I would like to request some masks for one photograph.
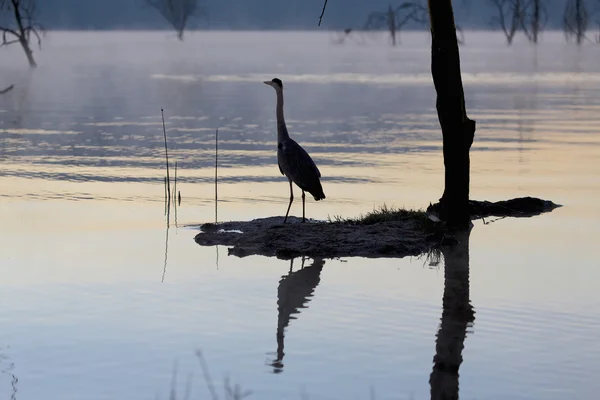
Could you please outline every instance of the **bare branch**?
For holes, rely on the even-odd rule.
[[[13,27],[0,27],[0,32],[2,32],[2,42],[0,46],[3,46],[16,43],[20,43],[27,57],[30,67],[35,67],[36,63],[30,45],[31,33],[37,38],[38,45],[41,49],[41,37],[38,31],[43,32],[42,26],[35,20],[36,4],[36,0],[0,0],[0,11],[6,11],[9,15],[13,23]],[[11,40],[7,39],[7,33],[15,37]]]
[[[6,28],[4,28],[0,27],[0,31],[2,31],[2,43],[0,43],[0,47],[7,46],[11,44],[18,43],[19,41],[19,37],[18,33],[13,30]],[[7,37],[7,32],[15,37],[15,39],[9,40]]]
[[[324,0],[324,2],[321,14],[319,18],[318,26],[320,26],[322,21],[322,19],[324,15],[328,1],[329,0]]]
[[[35,28],[30,26],[26,28],[27,35],[29,36],[30,33],[32,33],[36,36],[38,44],[38,46],[41,50],[41,42],[42,44],[41,38],[38,32]]]
[[[4,89],[0,90],[0,95],[4,94],[10,91],[14,88],[14,84],[11,84],[11,85]],[[0,5],[1,7],[1,3]]]

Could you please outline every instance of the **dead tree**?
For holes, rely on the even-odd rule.
[[[589,16],[586,4],[584,0],[567,0],[567,2],[563,16],[563,29],[567,42],[574,38],[578,46],[581,45],[586,36]]]
[[[524,2],[521,12],[521,26],[530,42],[537,44],[538,42],[539,34],[543,29],[547,23],[548,17],[546,6],[542,0],[530,0]]]
[[[432,54],[431,71],[437,95],[436,106],[443,137],[443,152],[445,171],[445,188],[439,203],[439,216],[451,226],[458,227],[465,227],[470,224],[469,213],[470,159],[469,153],[474,138],[476,123],[467,116],[464,93],[461,75],[460,58],[452,5],[451,0],[429,0],[429,11],[432,40]]]
[[[206,12],[202,7],[199,7],[197,0],[147,0],[148,4],[155,8],[175,30],[179,40],[183,40],[184,31],[190,18],[199,13],[205,16]]]
[[[401,4],[398,7],[394,8],[390,5],[388,6],[388,10],[384,12],[373,12],[369,15],[365,24],[365,30],[380,29],[386,29],[389,31],[393,46],[397,44],[396,37],[400,30],[410,21],[423,22],[425,19],[426,8],[417,2],[408,1]]]
[[[488,0],[497,8],[497,16],[492,17],[492,24],[500,27],[505,35],[508,45],[512,44],[515,35],[519,28],[523,26],[523,0]]]
[[[33,56],[31,45],[32,35],[36,39],[39,47],[41,50],[41,34],[43,34],[43,27],[35,20],[36,4],[35,0],[0,0],[0,12],[8,14],[8,20],[13,22],[4,26],[0,26],[0,32],[2,35],[2,40],[0,47],[16,43],[20,44],[24,51],[30,66],[34,69],[37,65]]]

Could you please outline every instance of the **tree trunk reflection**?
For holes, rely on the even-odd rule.
[[[442,247],[442,252],[445,260],[444,277],[443,308],[441,322],[436,341],[436,353],[433,359],[434,365],[430,376],[431,400],[459,399],[459,368],[463,360],[462,353],[468,328],[472,327],[475,317],[475,312],[470,302],[469,279],[469,245],[470,229],[456,234],[457,244]]]

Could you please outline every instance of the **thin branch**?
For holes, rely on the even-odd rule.
[[[38,44],[38,46],[41,50],[41,45],[42,43],[41,38],[37,30],[34,28],[30,26],[25,29],[25,32],[27,32],[28,36],[32,31],[35,36],[36,36]]]
[[[0,47],[5,46],[7,46],[14,43],[18,43],[20,38],[17,32],[14,31],[8,28],[4,28],[0,27],[0,29],[2,32],[2,43],[0,43]],[[7,39],[7,33],[9,33],[16,37],[16,39],[10,40]]]
[[[14,84],[11,84],[11,85],[4,89],[0,90],[0,95],[4,94],[10,91],[14,88]]]
[[[324,15],[328,1],[329,0],[324,0],[324,3],[321,14],[319,18],[319,21],[318,26],[320,26],[322,21],[322,19]]]

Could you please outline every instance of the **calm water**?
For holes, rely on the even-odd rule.
[[[382,37],[369,38],[367,44],[331,45],[333,36],[326,33],[191,33],[183,44],[166,32],[109,33],[50,33],[37,57],[41,67],[31,73],[18,47],[2,49],[0,86],[16,83],[15,91],[0,97],[0,324],[0,398],[37,399],[168,398],[175,361],[180,399],[189,380],[193,399],[209,396],[195,352],[201,348],[220,393],[224,377],[253,391],[256,399],[299,399],[303,392],[316,399],[369,398],[372,389],[378,399],[429,399],[430,377],[442,310],[444,265],[430,266],[423,258],[318,260],[295,260],[290,275],[290,262],[263,257],[229,258],[226,248],[201,248],[193,242],[197,224],[213,220],[214,130],[220,128],[219,220],[248,219],[286,213],[288,186],[276,167],[273,90],[260,82],[278,76],[284,81],[288,127],[320,165],[327,201],[306,203],[308,216],[320,219],[336,214],[355,216],[383,204],[421,208],[438,199],[443,187],[441,144],[429,67],[429,41],[426,34],[405,34],[401,46],[391,49]],[[537,50],[522,42],[508,49],[498,34],[471,32],[461,52],[469,115],[479,123],[472,153],[472,198],[494,200],[530,195],[552,200],[565,206],[549,214],[524,220],[503,220],[487,225],[477,222],[470,236],[470,302],[476,318],[468,323],[460,371],[460,396],[465,399],[595,399],[600,389],[600,308],[597,240],[600,236],[600,54],[591,43],[579,49],[564,44],[560,33],[547,33]],[[160,108],[165,110],[171,159],[178,162],[178,185],[183,201],[167,230],[163,200],[164,162]],[[284,342],[276,332],[286,325]],[[298,202],[291,213],[302,213]]]

